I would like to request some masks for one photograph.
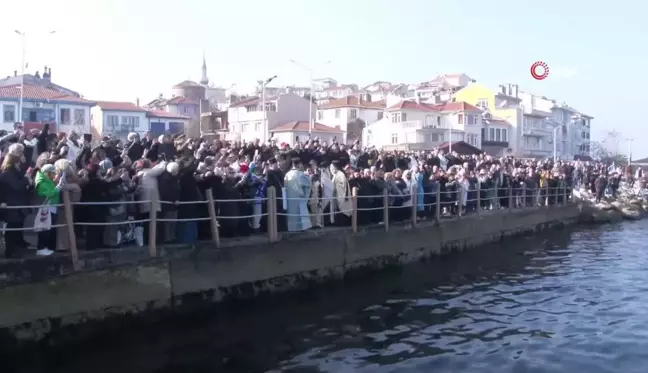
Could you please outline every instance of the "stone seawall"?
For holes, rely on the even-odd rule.
[[[69,273],[68,264],[51,264],[40,269],[49,275],[40,275],[16,270],[0,278],[0,349],[46,339],[53,343],[71,327],[77,331],[85,325],[95,325],[127,315],[145,315],[163,311],[189,309],[212,303],[307,287],[314,283],[343,278],[364,271],[420,260],[430,256],[501,240],[506,237],[551,226],[578,222],[581,213],[579,205],[533,208],[467,216],[444,221],[438,225],[433,222],[420,222],[415,228],[411,224],[393,225],[386,232],[384,226],[363,228],[355,235],[347,228],[335,228],[284,235],[280,242],[273,244],[254,238],[216,250],[202,247],[163,250],[163,257],[131,263],[114,259],[128,256],[110,252],[111,259],[84,259],[84,271]],[[142,256],[136,253],[132,257],[138,260]]]

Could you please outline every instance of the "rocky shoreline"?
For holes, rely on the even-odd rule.
[[[616,199],[606,195],[601,201],[597,203],[594,194],[583,188],[579,190],[574,190],[574,196],[575,200],[581,203],[583,207],[587,209],[584,213],[584,221],[594,223],[603,223],[618,222],[624,220],[638,220],[648,216],[648,202],[645,189],[632,188],[622,183],[617,193]]]

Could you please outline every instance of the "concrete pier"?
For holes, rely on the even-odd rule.
[[[440,223],[422,221],[414,227],[410,224],[392,225],[387,232],[384,226],[362,228],[354,235],[349,228],[334,228],[282,235],[280,242],[272,244],[264,237],[245,238],[223,243],[223,247],[217,250],[205,245],[161,248],[162,256],[151,260],[146,259],[145,249],[126,248],[86,254],[81,259],[82,271],[73,272],[69,260],[46,258],[0,265],[0,351],[5,346],[17,346],[47,338],[52,341],[68,327],[80,328],[87,324],[96,324],[128,315],[144,315],[148,312],[173,311],[202,304],[244,298],[305,287],[317,282],[339,279],[365,270],[374,270],[387,266],[421,260],[432,255],[474,247],[533,230],[577,222],[581,213],[578,205],[568,205],[493,212],[445,220]]]

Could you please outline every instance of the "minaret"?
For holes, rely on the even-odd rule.
[[[207,69],[205,55],[203,51],[203,59],[202,72],[202,76],[200,82],[200,84],[207,86],[209,82],[209,80],[207,77]]]

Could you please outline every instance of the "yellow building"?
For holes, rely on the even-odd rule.
[[[455,93],[455,101],[462,101],[484,109],[488,112],[483,122],[482,135],[482,148],[492,153],[520,155],[522,151],[521,136],[523,117],[523,111],[520,107],[519,89],[517,85],[499,85],[499,91],[494,91],[480,83],[472,83]],[[500,149],[494,152],[490,149]],[[505,133],[504,128],[509,128]]]

